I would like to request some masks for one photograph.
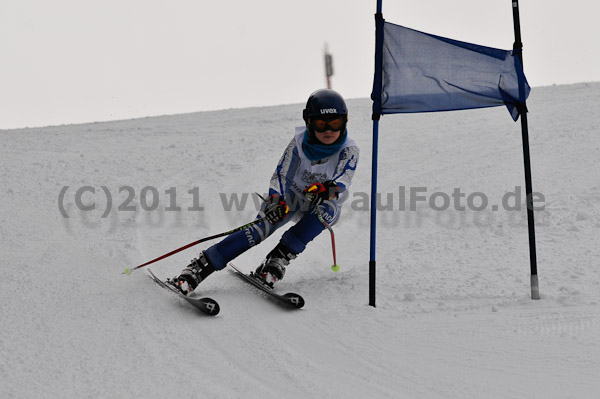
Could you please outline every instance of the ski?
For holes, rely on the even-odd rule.
[[[174,293],[199,310],[205,314],[212,316],[214,316],[218,314],[220,310],[219,304],[214,300],[210,298],[206,297],[202,298],[194,298],[184,295],[155,276],[152,271],[148,268],[149,277],[155,282],[162,287]]]
[[[236,273],[239,276],[246,282],[266,293],[271,297],[293,308],[298,309],[302,308],[305,303],[304,299],[299,295],[295,293],[288,293],[281,295],[275,292],[274,292],[273,288],[265,283],[258,277],[252,271],[249,275],[243,272],[230,262],[229,264]]]

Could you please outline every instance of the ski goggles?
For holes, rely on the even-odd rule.
[[[322,133],[328,131],[339,131],[343,129],[347,121],[346,117],[341,116],[330,120],[316,119],[311,118],[309,121],[310,126],[317,132]]]

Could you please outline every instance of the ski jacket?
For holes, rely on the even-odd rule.
[[[339,197],[336,201],[340,206],[349,196],[348,190],[356,169],[359,157],[359,148],[355,141],[348,137],[342,147],[331,156],[317,161],[310,161],[303,151],[302,144],[306,127],[296,127],[295,135],[285,150],[275,170],[270,183],[269,195],[278,194],[288,201],[298,198],[304,200],[303,190],[311,184],[328,180],[334,180],[338,185],[340,190]]]

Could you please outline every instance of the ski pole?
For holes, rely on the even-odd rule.
[[[321,209],[319,205],[316,206],[316,211],[318,218],[323,225],[328,229],[330,233],[331,239],[333,258],[333,265],[331,266],[331,270],[337,273],[340,269],[340,267],[337,263],[336,258],[335,239],[333,230],[323,217]]]
[[[333,260],[333,264],[331,267],[331,271],[337,272],[340,270],[340,266],[337,263],[336,259],[335,238],[334,233],[332,229],[327,222],[323,219],[321,208],[317,205],[315,207],[318,219],[330,232],[332,247]],[[260,194],[256,193],[262,200],[266,202],[266,199],[261,196]]]
[[[265,218],[259,218],[249,223],[226,232],[203,238],[188,244],[182,247],[160,256],[157,258],[142,264],[133,268],[125,268],[125,270],[122,274],[130,275],[132,271],[136,270],[143,267],[168,257],[179,252],[196,245],[213,239],[226,236],[253,226],[265,220]]]

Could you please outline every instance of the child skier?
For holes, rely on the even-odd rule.
[[[328,224],[332,225],[339,219],[342,203],[348,198],[348,191],[359,159],[359,149],[356,143],[347,136],[348,111],[344,100],[340,94],[332,90],[322,89],[311,94],[303,111],[305,126],[296,128],[295,136],[285,150],[271,179],[269,194],[258,216],[266,220],[247,229],[233,234],[202,252],[176,277],[166,281],[186,295],[192,291],[213,272],[224,269],[229,262],[250,248],[262,242],[276,230],[291,220],[297,222],[285,232],[278,243],[256,270],[256,274],[272,286],[284,277],[286,266],[304,250],[307,244],[323,231],[324,227],[318,217],[318,211]]]

